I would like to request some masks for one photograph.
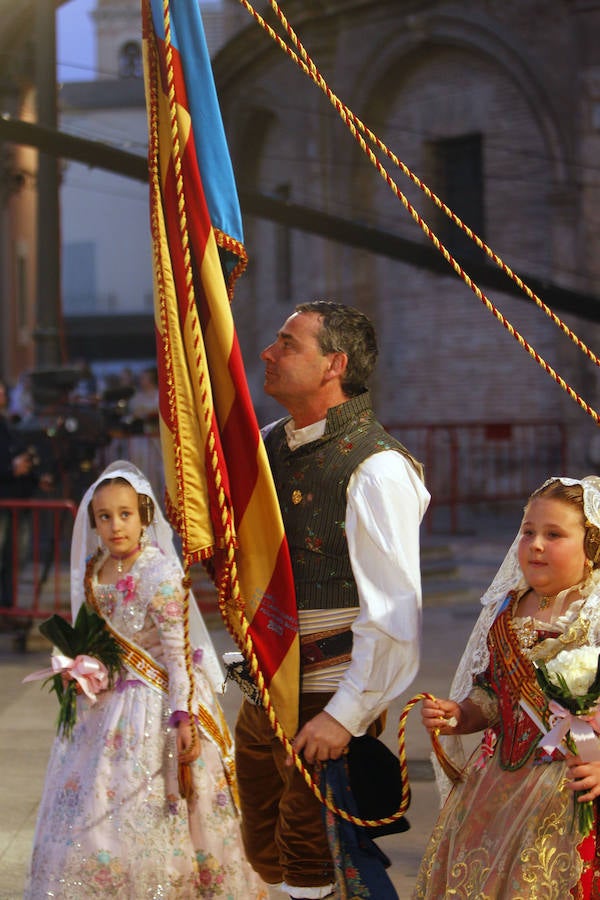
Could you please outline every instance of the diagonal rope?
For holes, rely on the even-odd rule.
[[[512,325],[458,263],[401,191],[363,138],[363,133],[383,152],[481,249],[517,284],[576,345],[595,364],[600,365],[599,359],[584,343],[518,276],[415,175],[360,120],[330,89],[288,22],[275,0],[270,0],[270,4],[293,44],[297,48],[302,58],[268,25],[247,0],[239,1],[275,42],[318,87],[323,91],[370,161],[425,234],[458,275],[509,333],[550,376],[596,423],[600,424],[600,416],[537,352]]]
[[[403,162],[331,91],[293,29],[275,0],[270,0],[272,7],[286,31],[308,66],[308,74],[323,91],[337,111],[345,116],[382,152],[440,209],[522,290],[543,310],[546,314],[596,365],[600,366],[600,360],[593,352],[528,286],[471,228],[467,225]]]

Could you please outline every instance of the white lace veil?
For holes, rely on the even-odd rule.
[[[150,483],[143,473],[129,461],[119,460],[110,464],[87,490],[79,506],[73,529],[71,548],[71,608],[73,620],[85,598],[84,579],[87,559],[98,549],[97,532],[91,527],[88,511],[95,489],[104,479],[120,477],[126,480],[137,493],[149,496],[154,503],[154,519],[145,529],[149,542],[159,547],[165,556],[174,561],[183,574],[183,568],[173,542],[173,533],[157,502]],[[190,590],[189,601],[189,627],[192,649],[202,648],[202,667],[216,692],[222,692],[224,676],[215,649],[194,597]]]
[[[498,571],[481,599],[482,610],[470,636],[452,682],[449,698],[459,702],[467,697],[472,687],[473,677],[485,671],[489,662],[489,653],[487,643],[487,634],[510,590],[524,588],[526,584],[518,560],[519,529]],[[561,476],[553,476],[543,483],[542,488],[555,481],[568,485],[581,485],[583,489],[583,501],[584,513],[588,522],[600,528],[600,477],[591,475],[580,480]],[[462,739],[458,736],[441,736],[440,740],[444,751],[460,769],[465,765],[465,756]],[[439,790],[443,801],[451,788],[451,784],[434,755],[432,758]],[[595,590],[599,593],[598,600],[600,606],[600,585],[595,578]]]

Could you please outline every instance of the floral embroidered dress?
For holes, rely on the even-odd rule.
[[[597,595],[576,602],[551,626],[513,617],[515,594],[511,596],[493,623],[488,634],[489,666],[474,684],[469,698],[483,709],[490,726],[467,764],[464,779],[453,788],[440,814],[422,861],[414,895],[418,900],[451,897],[457,900],[566,900],[570,898],[600,898],[600,860],[596,855],[596,828],[583,840],[573,819],[573,794],[566,787],[564,756],[556,750],[550,758],[538,745],[547,726],[546,701],[538,688],[531,656],[549,659],[563,649],[598,641],[599,608]]]
[[[266,890],[246,861],[241,842],[238,816],[230,784],[234,783],[232,748],[221,735],[228,736],[218,701],[202,667],[201,648],[195,649],[193,670],[194,710],[198,710],[202,752],[191,768],[195,796],[188,803],[179,796],[175,720],[188,709],[189,680],[185,662],[181,569],[154,546],[147,546],[117,586],[99,584],[94,573],[92,581],[95,606],[114,631],[126,641],[138,662],[133,667],[127,661],[115,688],[100,694],[94,706],[79,698],[78,717],[71,740],[58,737],[53,746],[35,833],[33,851],[24,898],[34,900],[50,896],[67,900],[116,897],[129,900],[153,898],[221,898],[225,900],[266,900]],[[168,687],[156,677],[156,671],[168,674]],[[221,733],[205,726],[210,721],[220,723]]]

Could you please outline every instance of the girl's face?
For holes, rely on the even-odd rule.
[[[143,528],[139,512],[138,495],[134,488],[129,485],[117,484],[108,484],[97,490],[92,499],[92,507],[96,529],[103,543],[114,557],[123,557],[135,550],[139,543]]]
[[[540,595],[553,596],[583,580],[587,572],[583,542],[585,532],[582,512],[573,505],[560,500],[540,498],[533,499],[527,506],[522,524],[518,552],[519,563],[528,584]]]

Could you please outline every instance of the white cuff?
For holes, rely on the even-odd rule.
[[[290,886],[284,882],[279,886],[282,891],[286,893],[292,898],[307,898],[307,900],[320,900],[329,896],[335,890],[335,884],[331,884],[323,886],[311,887],[306,887]]]

